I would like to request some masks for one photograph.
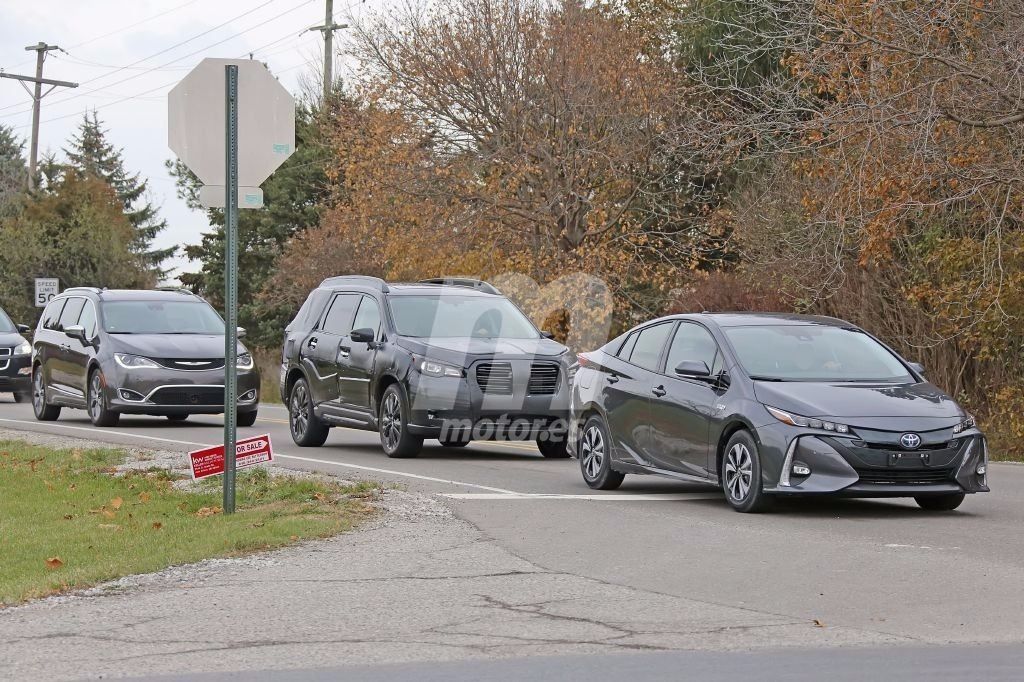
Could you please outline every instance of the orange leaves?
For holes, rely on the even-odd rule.
[[[198,517],[203,518],[213,516],[222,513],[222,508],[218,506],[212,507],[202,507],[194,514]]]
[[[51,570],[55,570],[61,568],[64,564],[64,563],[59,556],[56,556],[45,559],[45,564],[47,568]]]

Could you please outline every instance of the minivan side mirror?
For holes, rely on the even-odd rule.
[[[84,344],[88,344],[84,327],[80,325],[70,325],[64,328],[64,333],[69,337],[77,339]]]
[[[915,372],[922,375],[925,373],[925,369],[923,365],[919,363],[915,362],[909,362],[909,367]]]
[[[350,334],[350,339],[354,342],[367,343],[371,343],[374,341],[375,333],[371,328],[361,328],[353,330]]]
[[[236,337],[239,339],[244,338],[247,334],[247,330],[243,327],[236,327]]]
[[[702,379],[710,377],[710,370],[704,361],[682,361],[674,369],[676,375],[683,377],[695,378]]]
[[[21,334],[26,334],[30,332],[30,328],[28,325],[20,324],[16,324],[17,331]]]

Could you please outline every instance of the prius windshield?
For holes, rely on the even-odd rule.
[[[390,296],[389,301],[396,330],[400,336],[425,338],[484,338],[535,339],[541,336],[527,317],[507,299],[495,296],[462,296],[458,295],[424,296]]]
[[[726,327],[724,331],[736,352],[739,363],[753,379],[774,381],[871,382],[910,382],[914,380],[900,360],[870,336],[857,330],[815,325],[767,325],[757,326]]]
[[[177,334],[222,335],[226,332],[223,321],[210,305],[204,302],[191,300],[179,301],[151,300],[140,300],[136,301],[110,301],[102,303],[103,327],[110,334]]]

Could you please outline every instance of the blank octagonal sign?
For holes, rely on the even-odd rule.
[[[257,187],[295,151],[295,130],[294,99],[261,62],[252,60],[206,58],[168,93],[168,144],[172,151],[207,185],[225,186],[226,110],[225,100],[226,84],[225,65],[238,65],[239,186]]]

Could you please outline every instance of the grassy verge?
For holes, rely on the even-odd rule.
[[[158,470],[113,476],[113,469],[125,456],[116,450],[54,450],[11,441],[0,441],[0,607],[132,574],[156,571],[171,565],[283,546],[304,539],[329,536],[349,529],[373,512],[368,502],[378,490],[375,484],[344,486],[318,480],[269,476],[264,469],[244,471],[238,478],[237,513],[229,516],[220,513],[220,479],[216,476],[189,492],[174,487],[166,471]]]
[[[251,348],[255,362],[260,371],[261,377],[260,398],[261,402],[270,403],[281,403],[279,383],[281,363],[281,348]]]

